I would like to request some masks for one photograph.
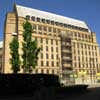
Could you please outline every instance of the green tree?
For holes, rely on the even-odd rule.
[[[18,49],[19,47],[19,43],[17,37],[13,37],[13,38],[10,44],[9,43],[11,57],[10,60],[10,64],[12,65],[11,69],[13,70],[13,73],[18,73],[19,70],[20,72],[20,61]]]
[[[23,55],[22,54],[23,63],[22,67],[24,71],[24,72],[28,72],[31,73],[37,64],[38,57],[39,51],[40,53],[40,48],[37,47],[37,42],[35,39],[33,42],[32,37],[32,33],[33,29],[31,24],[26,20],[26,21],[23,25],[24,32],[23,33],[23,41],[22,45]]]

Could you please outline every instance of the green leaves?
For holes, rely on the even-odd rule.
[[[11,53],[10,64],[12,65],[11,69],[13,70],[13,73],[18,73],[19,70],[20,72],[20,63],[21,63],[19,58],[18,47],[19,49],[19,44],[17,38],[18,37],[13,37],[13,39],[10,44],[9,46],[10,48],[10,55]]]
[[[32,40],[32,29],[33,31],[32,26],[27,20],[23,25],[24,32],[23,33],[23,40],[22,47],[23,53],[22,57],[23,61],[23,68],[24,72],[28,72],[31,73],[37,64],[38,57],[39,51],[40,53],[40,48],[37,48],[37,42]]]
[[[25,73],[26,72],[31,73],[37,64],[38,57],[39,51],[40,53],[40,48],[37,48],[37,41],[33,41],[32,38],[32,30],[33,32],[32,26],[27,20],[23,25],[24,33],[23,31],[23,35],[22,50],[23,51],[22,58],[22,67]],[[11,56],[10,63],[12,65],[11,69],[12,69],[14,73],[18,73],[19,70],[20,72],[20,66],[21,62],[19,58],[19,52],[18,54],[19,45],[17,37],[13,37],[13,39],[9,46],[10,46],[10,52]]]

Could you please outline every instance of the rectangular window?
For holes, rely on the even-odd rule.
[[[51,44],[53,44],[53,39],[51,39]]]
[[[56,33],[56,29],[54,27],[53,32]]]
[[[52,66],[54,66],[54,62],[52,60]]]
[[[57,61],[57,64],[56,62],[58,68],[59,64]]]
[[[58,47],[56,47],[56,52],[58,52]]]
[[[46,65],[49,66],[49,62],[47,60]]]
[[[56,41],[56,45],[58,45],[58,41]]]
[[[48,51],[48,46],[46,46],[46,51]]]
[[[44,26],[43,29],[45,31],[47,31],[47,27]]]
[[[48,44],[48,39],[46,39],[46,44]]]
[[[41,61],[41,66],[44,66],[43,61]]]
[[[43,45],[41,45],[41,49],[43,52]]]
[[[43,53],[41,53],[41,59],[43,59]]]
[[[49,58],[47,53],[46,55],[46,59],[48,59]]]
[[[48,30],[49,30],[50,33],[51,31],[51,27],[50,26]]]
[[[31,18],[32,21],[35,21],[35,17],[33,15]]]
[[[51,52],[53,52],[53,47],[51,47]]]
[[[51,58],[54,59],[54,55],[52,53]]]
[[[37,18],[37,22],[40,22],[40,18]]]
[[[38,28],[38,30],[42,30],[42,26],[39,25]]]
[[[56,58],[58,61],[58,55],[57,53]]]
[[[43,39],[41,37],[41,43],[43,43]]]
[[[36,25],[33,25],[33,30],[36,29]]]

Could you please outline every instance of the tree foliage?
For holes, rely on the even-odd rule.
[[[17,37],[13,37],[13,38],[10,44],[9,43],[10,49],[10,55],[11,53],[10,64],[12,65],[11,70],[12,68],[13,73],[18,73],[19,70],[20,72],[20,61],[18,49],[19,47],[19,43]]]
[[[40,50],[41,49],[37,47],[37,41],[36,40],[32,40],[32,30],[33,32],[32,26],[27,20],[23,25],[24,32],[23,33],[23,41],[22,45],[23,55],[22,54],[23,63],[22,67],[24,71],[25,72],[29,72],[29,73],[33,71],[33,70],[37,64],[38,56]]]

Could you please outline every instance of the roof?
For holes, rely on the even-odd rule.
[[[39,10],[35,9],[22,6],[18,5],[16,5],[18,16],[25,17],[26,17],[26,15],[34,16],[37,17],[49,20],[51,20],[62,23],[71,25],[83,28],[90,30],[89,29],[87,25],[84,21],[77,20],[72,18],[66,17],[59,15],[54,14],[52,13]]]

